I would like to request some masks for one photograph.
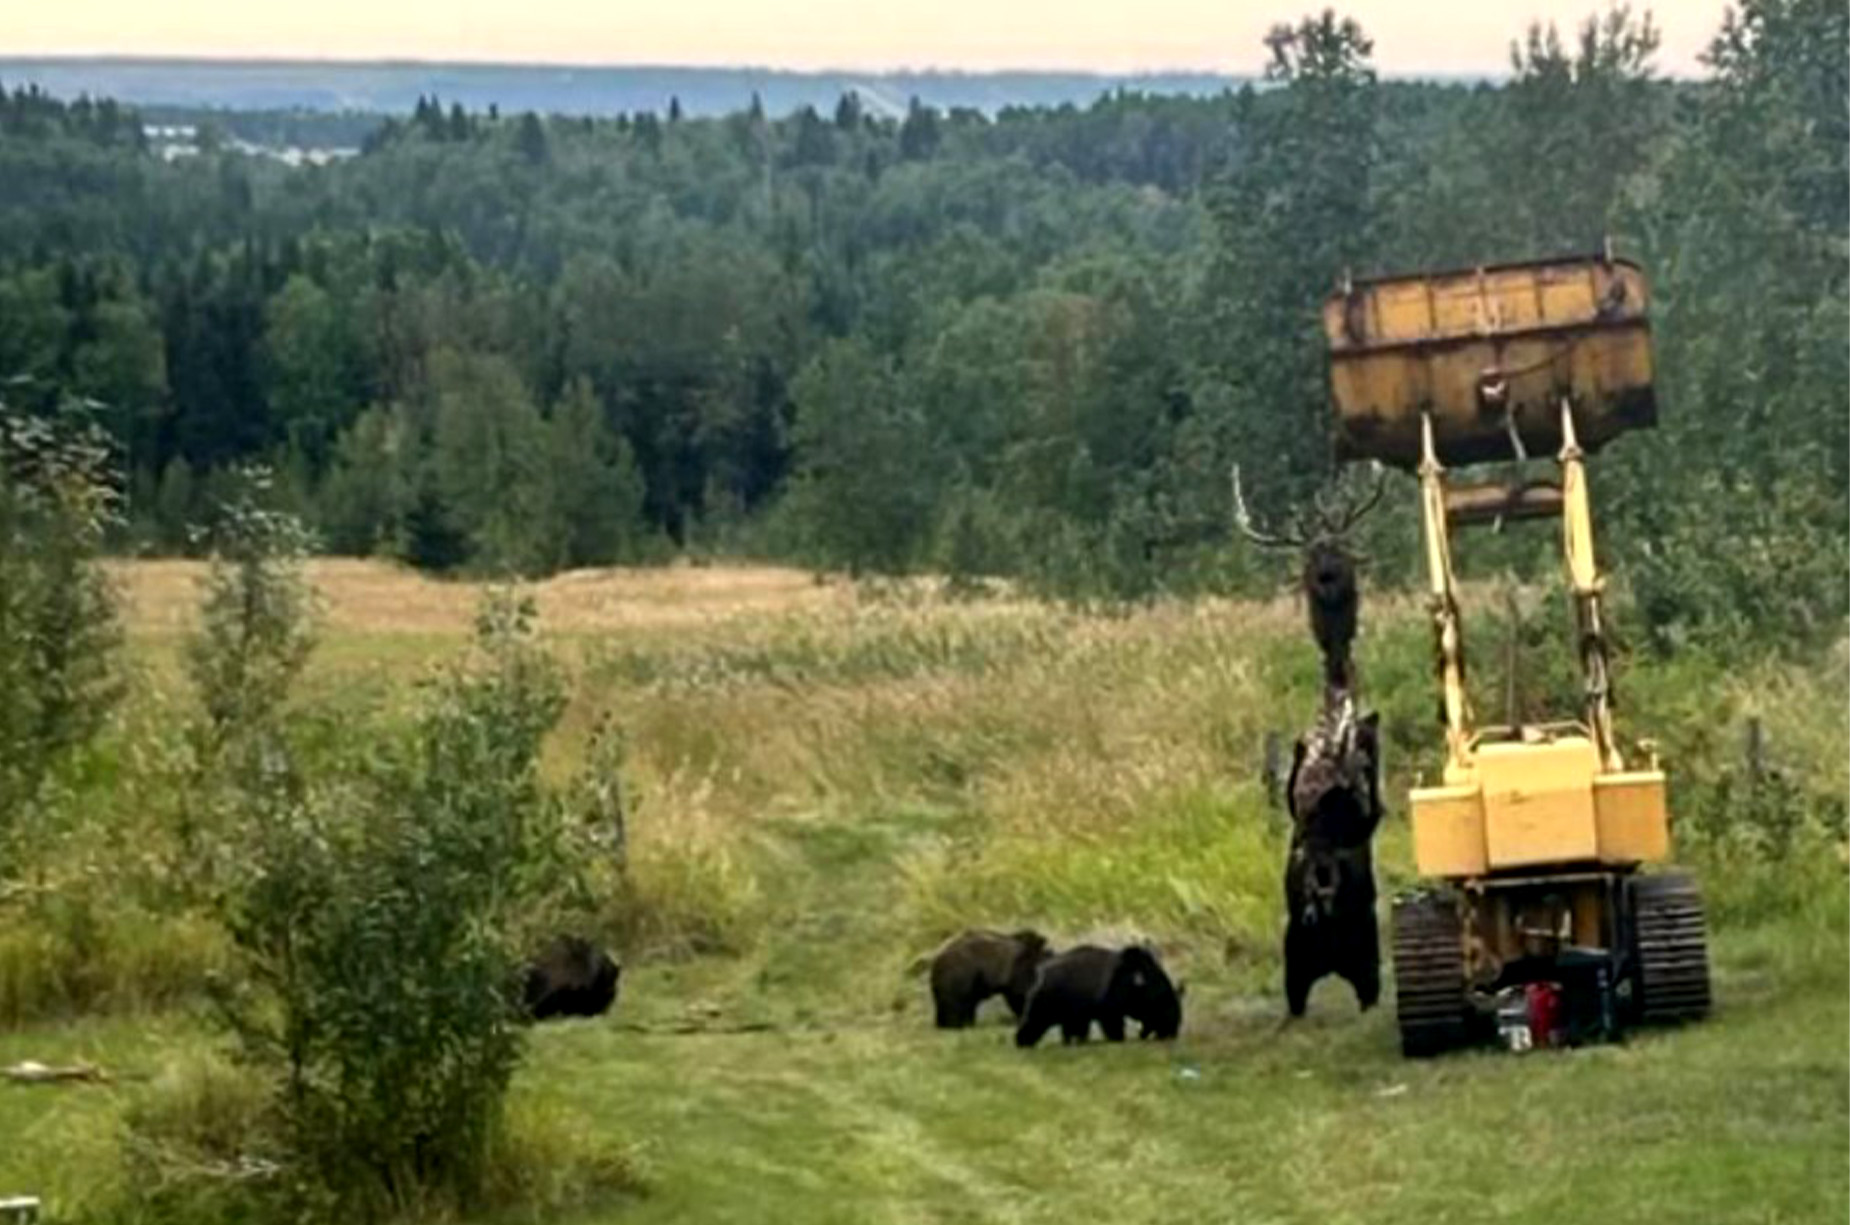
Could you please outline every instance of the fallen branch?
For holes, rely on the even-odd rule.
[[[86,1083],[109,1083],[111,1078],[104,1070],[92,1064],[82,1063],[66,1066],[49,1066],[35,1061],[27,1060],[0,1070],[0,1075],[15,1083],[38,1084],[75,1082]]]

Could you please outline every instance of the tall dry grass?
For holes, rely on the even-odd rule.
[[[531,585],[545,624],[558,633],[589,633],[648,627],[675,628],[741,616],[800,612],[852,604],[855,592],[846,584],[788,568],[748,566],[673,566],[650,569],[607,569],[565,572]],[[374,635],[468,634],[481,584],[445,580],[384,561],[325,557],[307,563],[307,576],[323,597],[327,628],[335,634]],[[196,621],[199,585],[208,571],[206,562],[189,560],[118,560],[104,564],[122,595],[130,633],[155,637],[185,633]]]
[[[570,668],[572,703],[547,753],[547,769],[561,780],[578,768],[590,729],[609,716],[626,737],[630,849],[627,879],[605,879],[610,927],[635,956],[740,953],[781,937],[813,905],[848,905],[853,880],[878,880],[876,903],[857,919],[864,941],[912,951],[964,923],[1032,921],[1066,932],[1132,927],[1263,971],[1276,946],[1284,817],[1266,804],[1259,774],[1267,732],[1289,738],[1315,714],[1318,662],[1293,600],[1167,602],[1113,615],[1018,599],[948,600],[927,580],[869,588],[774,568],[682,568],[563,575],[536,587],[543,627]],[[1749,715],[1759,715],[1807,794],[1842,794],[1842,695],[1836,671],[1773,664],[1736,676],[1714,664],[1632,662],[1624,677],[1621,731],[1662,740],[1679,803],[1720,804],[1716,773]],[[368,562],[320,561],[310,571],[325,600],[325,640],[306,687],[329,725],[392,717],[434,661],[461,647],[480,591]],[[1368,699],[1385,713],[1390,798],[1430,759],[1434,736],[1428,631],[1415,599],[1371,596],[1359,656]],[[198,568],[188,562],[118,563],[133,640],[154,646],[154,665],[123,726],[180,718],[185,700],[157,654],[187,624]],[[0,950],[0,1012],[26,1016],[50,946],[36,937]],[[803,848],[850,830],[879,831],[863,863],[825,865],[822,902],[804,880]],[[1379,859],[1389,885],[1410,875],[1401,805],[1393,799]],[[133,798],[141,747],[156,740],[124,731],[121,790]],[[98,818],[131,827],[160,800],[155,789]],[[183,967],[153,976],[191,982]]]

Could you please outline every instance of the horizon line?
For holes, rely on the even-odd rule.
[[[481,68],[759,73],[789,76],[937,76],[958,77],[1021,76],[1073,76],[1107,78],[1196,76],[1246,81],[1264,79],[1264,68],[1244,69],[1187,65],[1120,69],[1082,66],[1006,66],[973,68],[945,65],[795,67],[749,62],[585,61],[539,59],[526,60],[461,57],[223,54],[208,52],[55,52],[0,53],[0,63],[73,63],[170,64],[416,68],[464,67]],[[1377,77],[1457,79],[1493,79],[1508,75],[1508,66],[1497,69],[1375,69]]]

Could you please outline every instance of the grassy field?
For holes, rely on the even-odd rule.
[[[1716,838],[1686,839],[1711,896],[1719,1007],[1711,1023],[1598,1049],[1518,1058],[1485,1051],[1416,1065],[1399,1059],[1389,1007],[1363,1016],[1338,981],[1319,986],[1307,1021],[1283,1027],[1277,956],[1284,817],[1266,804],[1258,767],[1266,731],[1293,732],[1312,712],[1315,657],[1290,603],[1205,602],[1100,616],[1010,599],[946,602],[921,583],[869,590],[774,569],[565,575],[536,589],[543,621],[570,667],[574,696],[548,765],[568,773],[599,716],[616,718],[630,743],[634,870],[650,919],[613,928],[626,947],[624,995],[611,1017],[543,1028],[517,1083],[517,1109],[629,1144],[645,1188],[570,1219],[581,1222],[1046,1222],[1841,1221],[1850,1213],[1850,948],[1840,842],[1774,860]],[[998,1017],[966,1034],[934,1033],[915,959],[961,925],[1028,922],[1066,944],[1088,935],[1147,936],[1190,987],[1180,1042],[1016,1052]],[[112,1194],[123,1116],[207,1050],[206,1031],[183,1006],[137,1007],[125,999],[101,1015],[0,1030],[0,1061],[91,1059],[120,1074],[114,1086],[0,1088],[0,1191],[45,1194],[54,1220],[96,1215]],[[1722,749],[1754,713],[1818,795],[1844,791],[1842,669],[1767,665],[1744,677],[1688,666],[1626,674],[1625,729],[1661,738],[1689,806],[1717,792]],[[316,566],[328,608],[310,698],[369,707],[405,700],[417,676],[463,641],[475,593],[357,562]],[[1371,600],[1361,666],[1388,724],[1390,795],[1430,763],[1428,642],[1414,605]],[[198,570],[179,562],[122,567],[134,656],[145,668],[129,721],[172,701],[172,664]],[[1380,842],[1387,887],[1409,878],[1404,814],[1397,803]]]

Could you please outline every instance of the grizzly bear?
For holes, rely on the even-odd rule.
[[[1015,1038],[1017,1047],[1033,1048],[1050,1028],[1059,1027],[1064,1043],[1086,1042],[1094,1022],[1108,1041],[1122,1042],[1127,1018],[1141,1022],[1141,1038],[1174,1039],[1181,1028],[1181,990],[1173,984],[1152,951],[1139,945],[1116,950],[1088,945],[1072,949],[1042,962]]]
[[[994,995],[1002,994],[1013,1016],[1020,1017],[1038,965],[1052,953],[1044,936],[1028,928],[1009,933],[973,928],[952,939],[934,956],[929,969],[937,1028],[962,1028],[974,1025],[979,1004]]]
[[[1324,710],[1311,734],[1298,742],[1286,794],[1293,827],[1283,885],[1287,903],[1287,922],[1284,943],[1285,987],[1289,1016],[1303,1016],[1312,986],[1325,975],[1338,975],[1350,983],[1364,1012],[1379,1000],[1380,972],[1371,840],[1382,816],[1379,786],[1379,717],[1373,712],[1358,717],[1353,697],[1338,692]]]
[[[1379,953],[1371,847],[1367,842],[1339,848],[1294,838],[1288,860],[1284,884],[1289,910],[1284,946],[1285,984],[1289,1016],[1303,1017],[1312,985],[1326,975],[1337,975],[1350,983],[1363,1012],[1377,1003],[1380,991]]]
[[[567,935],[555,939],[526,968],[522,994],[525,1013],[536,1022],[558,1017],[595,1017],[608,1010],[616,998],[621,968],[607,953],[582,938]]]

